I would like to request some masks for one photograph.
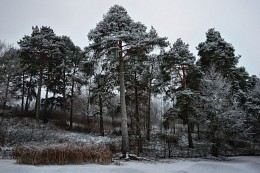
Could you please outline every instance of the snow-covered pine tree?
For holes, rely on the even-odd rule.
[[[166,89],[166,95],[169,95],[171,97],[176,94],[177,89],[178,90],[177,105],[179,109],[179,115],[188,127],[188,134],[189,148],[193,148],[193,145],[191,133],[191,118],[192,110],[191,112],[192,105],[190,104],[193,96],[193,92],[188,87],[187,78],[188,80],[188,75],[190,71],[195,65],[195,57],[189,50],[189,45],[184,43],[180,38],[172,45],[169,51],[163,53],[162,57],[162,61],[161,70],[163,78],[164,85]]]
[[[163,71],[167,72],[169,74],[173,73],[172,74],[175,79],[176,79],[175,82],[177,82],[181,88],[187,88],[187,77],[189,70],[193,65],[194,67],[195,60],[196,60],[194,55],[189,51],[189,45],[184,43],[182,40],[182,39],[179,38],[172,46],[169,51],[165,52],[162,56],[163,56],[162,62],[163,60],[163,66],[162,64]]]
[[[116,84],[115,85],[116,80],[115,75],[112,71],[108,71],[110,65],[106,58],[102,59],[100,59],[94,63],[94,68],[93,81],[89,87],[89,93],[90,103],[94,105],[97,105],[99,108],[98,113],[99,111],[99,116],[100,122],[99,120],[100,133],[103,137],[105,135],[103,122],[103,118],[105,111],[104,107],[107,107],[109,100],[115,95],[113,91],[114,88]]]
[[[16,81],[17,77],[21,75],[23,69],[21,68],[20,63],[19,54],[18,50],[9,45],[7,45],[4,43],[0,41],[0,91],[0,103],[2,111],[6,111],[7,103],[15,98],[14,95],[17,94],[16,91],[17,90],[16,85],[18,81]]]
[[[88,37],[92,43],[88,46],[100,55],[105,54],[113,54],[116,56],[108,56],[119,63],[120,97],[121,110],[122,122],[122,152],[125,156],[129,149],[129,143],[127,122],[127,118],[125,96],[124,64],[126,59],[130,57],[131,53],[139,49],[144,49],[155,45],[166,46],[166,38],[155,37],[151,37],[146,31],[146,27],[139,22],[134,22],[130,17],[127,12],[122,6],[118,5],[113,5],[109,10],[103,17],[103,20],[98,23],[96,27],[89,32]]]
[[[249,93],[248,98],[247,96],[247,101],[245,105],[247,113],[247,119],[248,127],[249,131],[247,132],[251,135],[248,135],[250,141],[252,141],[257,145],[259,146],[260,142],[260,79],[255,77],[255,87]]]
[[[218,156],[220,147],[224,142],[229,141],[235,140],[238,136],[243,134],[244,125],[245,117],[245,112],[239,108],[237,104],[232,95],[232,86],[230,82],[225,78],[224,78],[222,74],[217,71],[215,66],[213,64],[204,74],[201,81],[200,88],[201,102],[204,104],[200,111],[205,117],[206,121],[205,121],[209,135],[210,142],[212,143],[211,148],[211,152],[213,156]]]
[[[215,64],[215,68],[220,72],[223,73],[224,77],[228,77],[230,75],[231,71],[237,64],[240,57],[241,56],[235,56],[235,50],[232,44],[226,42],[221,36],[220,32],[214,30],[216,29],[212,28],[207,31],[206,36],[206,41],[199,44],[197,48],[198,52],[198,54],[200,57],[198,63],[201,67],[203,71],[205,71],[213,64]]]
[[[221,36],[220,32],[216,31],[213,27],[206,32],[206,38],[205,42],[200,43],[197,48],[200,58],[197,63],[205,73],[210,66],[215,63],[215,67],[218,72],[222,73],[224,77],[231,81],[232,87],[232,92],[235,97],[239,100],[241,104],[244,104],[246,95],[245,93],[248,91],[247,81],[249,80],[249,76],[244,67],[236,67],[241,56],[236,56],[234,47],[229,43],[224,40]]]
[[[38,75],[38,85],[36,101],[36,120],[39,121],[40,114],[41,90],[43,85],[44,73],[48,69],[50,68],[49,63],[49,62],[53,62],[53,59],[59,57],[54,55],[61,53],[60,52],[59,47],[59,40],[52,29],[50,27],[42,26],[40,29],[37,25],[36,27],[32,27],[32,33],[30,36],[26,35],[18,42],[20,49],[22,61],[22,63],[26,65],[28,70],[36,75]],[[58,61],[54,61],[58,64],[54,64],[57,66],[62,63]],[[54,69],[56,68],[51,68]]]

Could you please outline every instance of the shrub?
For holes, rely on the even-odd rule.
[[[28,145],[16,146],[13,151],[13,156],[19,164],[30,164],[37,165],[56,164],[61,165],[66,164],[75,164],[92,163],[107,164],[111,163],[112,159],[112,153],[108,147],[104,145],[95,145],[89,146],[78,144],[74,144],[67,143],[63,144],[56,144],[48,146],[34,146]]]

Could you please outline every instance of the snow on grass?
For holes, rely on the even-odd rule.
[[[14,160],[0,160],[0,172],[7,173],[60,173],[58,172],[67,173],[123,173],[173,173],[259,173],[260,167],[260,157],[235,157],[227,161],[217,161],[198,159],[172,160],[152,162],[131,162],[133,161],[125,162],[120,163],[122,164],[100,165],[95,164],[77,165],[51,166],[42,166],[20,165],[16,164]]]
[[[0,147],[0,158],[10,158],[12,151],[13,147],[17,145],[45,147],[52,145],[56,146],[58,144],[65,143],[76,144],[78,143],[87,145],[104,144],[111,144],[115,145],[120,144],[120,136],[99,136],[95,134],[78,133],[64,130],[57,128],[53,123],[43,124],[36,123],[35,119],[25,118],[20,118],[8,117],[3,119],[2,120],[0,116],[0,120],[5,128],[2,128],[6,131],[1,131],[0,127],[0,133],[5,134],[3,137],[4,141],[3,147]]]
[[[93,135],[82,133],[67,132],[63,132],[60,137],[62,139],[63,139],[74,142],[80,142],[88,144],[101,144],[108,143],[114,140],[118,140],[119,139],[109,137],[107,136],[101,136]]]
[[[6,130],[4,133],[6,134],[6,137],[4,146],[7,146],[11,147],[17,144],[31,143],[31,142],[43,144],[48,144],[64,142],[78,142],[88,144],[101,144],[113,142],[118,141],[120,137],[109,137],[105,136],[105,137],[92,134],[80,133],[62,130],[56,127],[53,123],[43,124],[38,124],[34,119],[26,118],[17,118],[10,117],[3,119]],[[1,121],[1,116],[0,119]]]

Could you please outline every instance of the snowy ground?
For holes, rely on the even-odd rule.
[[[152,162],[121,162],[120,164],[102,165],[93,164],[79,165],[48,166],[42,166],[20,165],[16,164],[14,160],[0,160],[0,172],[3,173],[72,173],[70,172],[77,173],[260,173],[260,157],[236,157],[231,159],[228,161],[217,161],[198,159],[173,160]]]

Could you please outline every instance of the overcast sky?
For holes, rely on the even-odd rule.
[[[123,6],[134,21],[139,21],[148,27],[153,26],[161,37],[166,36],[171,44],[179,38],[190,45],[190,49],[193,54],[197,56],[197,52],[196,47],[200,42],[204,42],[206,38],[205,34],[209,28],[214,28],[221,33],[223,38],[234,46],[237,55],[241,55],[239,66],[245,66],[250,75],[260,75],[260,0],[0,0],[0,39],[6,42],[17,46],[17,42],[25,35],[30,35],[32,31],[32,26],[50,26],[57,35],[65,35],[70,36],[74,43],[82,48],[88,45],[87,33],[94,28],[111,6],[118,4]]]

